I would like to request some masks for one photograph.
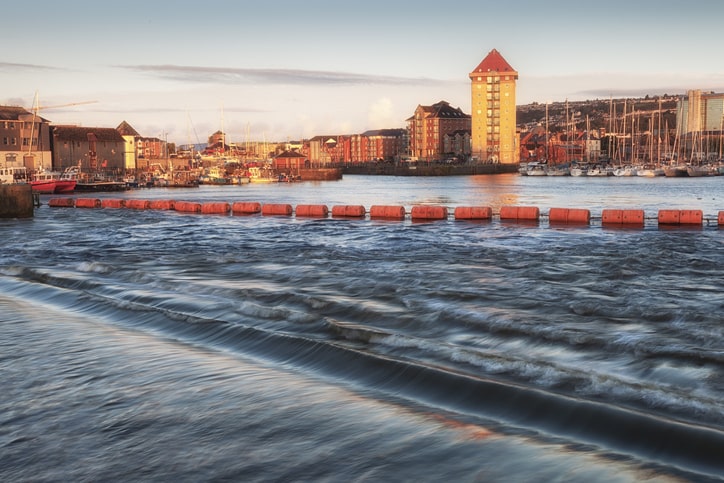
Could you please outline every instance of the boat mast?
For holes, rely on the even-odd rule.
[[[545,113],[545,135],[546,147],[545,154],[546,160],[548,163],[549,159],[549,128],[548,107],[548,102],[546,102]]]

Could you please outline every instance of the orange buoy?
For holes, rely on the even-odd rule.
[[[297,205],[295,213],[299,217],[327,217],[329,212],[327,205]]]
[[[293,210],[291,204],[266,204],[262,206],[262,215],[283,215],[288,216],[292,214]]]
[[[150,200],[149,203],[149,209],[156,210],[174,210],[174,201],[170,200]]]
[[[105,199],[101,200],[101,207],[104,208],[124,208],[126,205],[126,200],[122,199]]]
[[[549,209],[549,223],[553,224],[557,223],[570,224],[590,224],[590,210],[582,209],[554,208]]]
[[[682,224],[702,224],[703,218],[703,212],[700,210],[659,210],[658,215],[658,224],[673,224],[677,225]]]
[[[231,207],[232,214],[239,214],[243,215],[260,213],[262,209],[262,205],[257,202],[234,202]]]
[[[364,217],[366,213],[365,207],[361,205],[336,205],[332,207],[332,217]]]
[[[93,198],[78,198],[75,203],[76,208],[101,208],[101,200]]]
[[[454,216],[456,220],[488,220],[492,219],[492,208],[488,207],[479,206],[475,206],[469,207],[462,206],[460,207],[456,207],[454,212]]]
[[[48,201],[48,207],[75,207],[75,198],[53,198]]]
[[[370,207],[370,219],[396,219],[401,220],[405,218],[405,210],[404,206],[376,205]]]
[[[644,210],[629,210],[607,209],[602,210],[602,225],[637,225],[644,226]]]
[[[125,206],[130,209],[145,210],[149,208],[150,204],[148,200],[132,199],[126,200]]]
[[[179,212],[196,213],[201,213],[201,203],[182,201],[178,201],[174,203],[174,210]]]
[[[718,225],[724,225],[724,211],[719,211],[718,214]]]
[[[539,207],[502,205],[500,212],[500,220],[538,221],[540,214]]]
[[[209,202],[201,204],[201,213],[206,214],[228,214],[230,211],[230,204],[225,202]]]
[[[442,206],[416,205],[411,208],[411,219],[416,220],[443,220],[448,218],[448,208]]]

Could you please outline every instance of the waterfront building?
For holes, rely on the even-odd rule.
[[[458,160],[467,160],[471,153],[471,135],[470,130],[459,130],[446,134],[443,139],[443,152],[448,154],[449,158],[455,158]]]
[[[364,162],[376,160],[379,161],[394,161],[407,153],[408,145],[408,139],[407,130],[403,129],[381,129],[379,130],[370,130],[363,133],[350,136],[350,155],[349,162]]]
[[[309,162],[304,154],[294,151],[285,151],[274,157],[273,164],[274,169],[278,172],[293,175],[298,175],[302,169],[309,168]]]
[[[21,107],[13,106],[0,106],[0,166],[17,167],[23,166],[29,170],[45,169],[50,171],[53,167],[53,162],[50,138],[50,121],[38,116],[36,112],[30,112]]]
[[[516,84],[518,74],[497,50],[493,49],[469,75],[472,89],[472,129],[471,140],[473,157],[483,161],[517,164],[520,159],[517,130],[516,113]]]
[[[411,156],[419,160],[433,161],[445,159],[453,153],[446,152],[445,137],[459,131],[471,130],[471,116],[465,113],[459,108],[454,108],[444,100],[430,106],[418,105],[413,116],[407,119],[410,147],[409,151]]]
[[[125,169],[138,169],[137,161],[138,155],[137,151],[138,141],[141,137],[139,133],[128,123],[124,120],[116,129],[121,135],[125,141],[124,152],[124,163]]]
[[[705,131],[721,131],[724,120],[724,93],[703,93],[699,90],[688,90],[686,96],[679,99],[677,106],[677,118],[679,121],[679,132],[682,134]]]
[[[350,136],[346,135],[320,135],[309,139],[307,154],[312,167],[324,166],[324,165],[341,163],[350,158]]]
[[[62,170],[71,166],[79,166],[83,172],[100,170],[107,171],[122,171],[125,166],[125,158],[124,149],[126,141],[120,133],[114,128],[84,127],[76,126],[53,126],[52,131],[52,151],[55,169]]]

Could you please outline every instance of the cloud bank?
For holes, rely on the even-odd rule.
[[[418,78],[372,75],[344,72],[291,69],[228,68],[222,67],[189,66],[173,65],[139,65],[137,66],[117,66],[122,69],[144,73],[161,78],[179,81],[206,83],[239,84],[241,83],[252,84],[317,85],[427,85],[444,84],[444,81],[422,78]]]

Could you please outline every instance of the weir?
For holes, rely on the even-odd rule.
[[[294,206],[283,203],[264,204],[257,202],[195,202],[168,200],[132,200],[81,198],[53,198],[48,201],[48,206],[58,208],[65,207],[105,209],[162,210],[204,214],[233,215],[292,216],[300,218],[351,218],[362,218],[390,220],[404,220],[409,217],[412,221],[429,221],[450,220],[449,207],[437,205],[413,205],[409,212],[403,205],[372,205],[368,211],[363,205],[334,205],[331,210],[325,204],[306,204]],[[681,226],[724,225],[724,209],[713,216],[705,216],[702,210],[683,209],[660,209],[655,217],[647,216],[643,209],[604,209],[599,217],[592,216],[589,209],[553,207],[545,214],[538,207],[530,206],[503,205],[496,214],[490,206],[457,206],[452,213],[453,220],[490,221],[496,216],[499,221],[536,223],[546,217],[551,225],[569,225],[584,226],[591,225],[592,220],[600,220],[601,226],[644,227],[646,220],[654,220],[661,226]],[[32,197],[30,203],[30,212],[32,217]]]

